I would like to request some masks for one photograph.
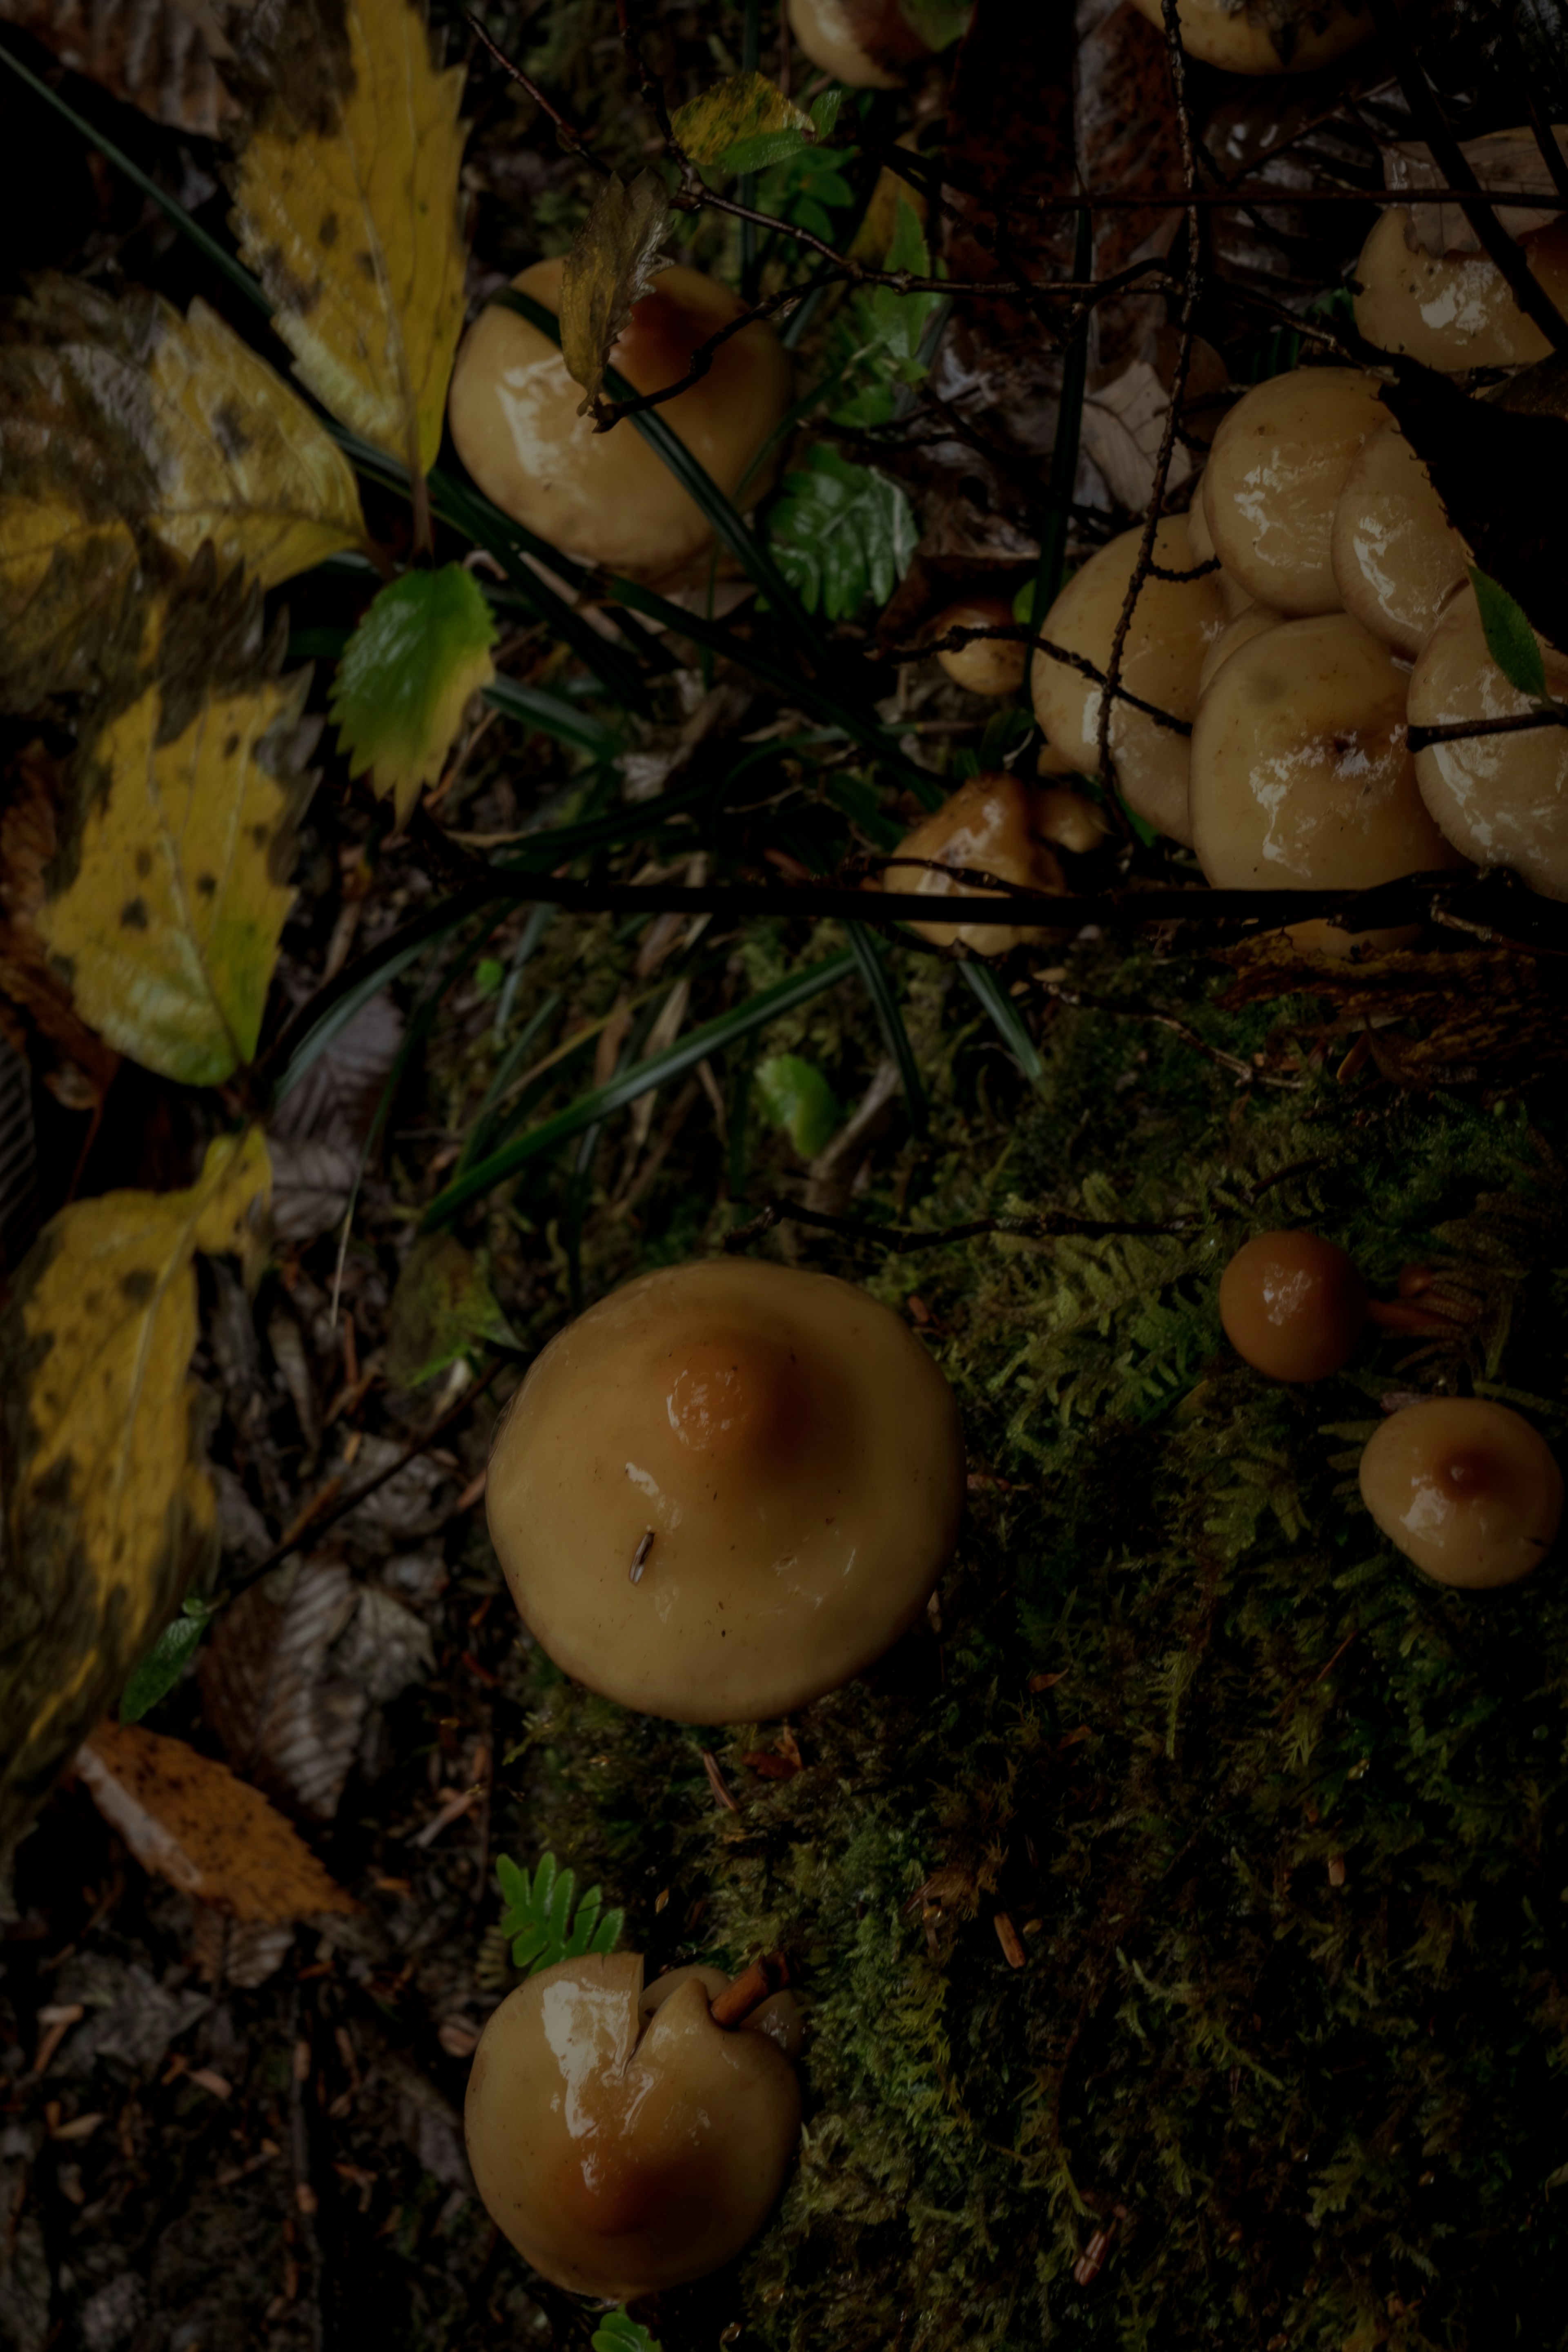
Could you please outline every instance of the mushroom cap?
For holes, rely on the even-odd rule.
[[[1510,866],[1543,896],[1568,899],[1568,729],[1551,725],[1533,731],[1439,743],[1423,748],[1415,756],[1416,779],[1426,808],[1454,849],[1480,866]],[[1531,700],[1509,684],[1489,652],[1474,592],[1468,583],[1445,609],[1420,656],[1409,682],[1410,723],[1426,726],[1524,714]],[[1542,642],[1549,694],[1568,698],[1568,659]]]
[[[1007,697],[1020,692],[1024,683],[1027,649],[1020,639],[977,639],[962,646],[938,652],[936,658],[947,676],[968,691],[986,697]],[[1014,616],[1010,606],[1000,599],[979,598],[954,603],[928,625],[931,636],[940,637],[955,629],[1013,625]]]
[[[1366,1295],[1354,1264],[1342,1249],[1307,1230],[1280,1230],[1256,1235],[1234,1254],[1221,1277],[1218,1306],[1223,1328],[1234,1349],[1247,1363],[1274,1381],[1310,1383],[1339,1370],[1352,1354],[1365,1318]]]
[[[486,1498],[491,1537],[519,1611],[552,1660],[580,1682],[629,1707],[694,1724],[746,1721],[781,1715],[844,1683],[877,1658],[919,1614],[954,1545],[965,1491],[962,1436],[953,1393],[921,1342],[889,1309],[837,1278],[734,1257],[658,1270],[612,1292],[556,1337],[531,1365],[497,1435]]]
[[[894,89],[902,87],[904,77],[897,68],[931,54],[895,0],[788,0],[788,25],[810,62],[850,88]]]
[[[1334,512],[1353,460],[1365,441],[1388,419],[1376,378],[1363,371],[1338,367],[1299,368],[1253,386],[1220,421],[1205,476],[1205,509],[1209,530],[1225,567],[1252,599],[1292,617],[1333,612],[1342,603],[1331,561]]]
[[[907,835],[899,849],[910,856],[988,873],[1002,882],[1037,890],[1064,890],[1066,882],[1058,860],[1041,837],[1037,821],[1040,795],[1025,782],[1005,771],[970,779]],[[931,944],[944,950],[959,942],[972,953],[994,957],[1022,944],[1052,939],[1058,935],[1039,928],[921,922],[910,927]],[[926,866],[900,866],[894,859],[883,871],[884,888],[935,897],[994,895]]]
[[[1189,536],[1194,565],[1201,567],[1218,561],[1209,527],[1205,501],[1205,476],[1200,476],[1187,511]],[[1213,576],[1218,588],[1227,618],[1234,619],[1253,608],[1254,600],[1225,569],[1223,563]]]
[[[1334,514],[1331,541],[1332,572],[1345,609],[1400,654],[1414,660],[1436,625],[1443,602],[1465,578],[1468,554],[1465,543],[1450,522],[1426,466],[1394,422],[1374,431],[1353,459]]]
[[[1197,680],[1205,651],[1225,624],[1225,607],[1212,573],[1168,581],[1150,575],[1140,589],[1123,649],[1121,684],[1179,721],[1191,722],[1197,706]],[[1114,705],[1109,740],[1119,789],[1128,805],[1149,824],[1184,845],[1192,842],[1187,801],[1189,744],[1186,737],[1120,699]],[[1142,527],[1121,533],[1090,557],[1056,599],[1039,634],[1105,669],[1142,544]],[[1086,776],[1100,773],[1098,737],[1101,688],[1095,680],[1044,652],[1036,652],[1030,674],[1035,714],[1052,746]],[[1198,573],[1186,517],[1177,514],[1160,522],[1153,541],[1152,562],[1165,572]]]
[[[1038,836],[1073,854],[1086,855],[1100,847],[1109,835],[1110,824],[1102,810],[1085,794],[1057,786],[1037,790],[1035,796],[1033,831]]]
[[[1184,49],[1200,61],[1238,74],[1255,76],[1310,71],[1327,63],[1368,37],[1373,28],[1370,12],[1363,9],[1352,15],[1337,0],[1296,0],[1296,8],[1261,5],[1251,0],[1179,0],[1178,13]],[[1163,0],[1134,0],[1141,13],[1157,26],[1163,27]]]
[[[800,2095],[794,2066],[771,2035],[750,2020],[731,2032],[711,2020],[709,1983],[728,1984],[721,1970],[693,1969],[644,1993],[642,1956],[618,1953],[563,1960],[517,1987],[489,2018],[474,2055],[466,2100],[465,2132],[476,2185],[491,2219],[537,2272],[569,2291],[622,2300],[705,2275],[732,2257],[760,2229],[781,2188],[799,2136]]]
[[[1439,835],[1421,799],[1405,739],[1406,674],[1391,651],[1347,613],[1284,622],[1238,647],[1215,674],[1200,706],[1192,743],[1192,811],[1196,855],[1207,880],[1219,887],[1355,888],[1462,862]]]
[[[459,347],[448,400],[448,419],[458,455],[478,486],[502,510],[574,556],[651,576],[673,570],[708,548],[712,533],[703,514],[656,453],[626,421],[602,435],[577,410],[584,395],[553,342],[517,313],[494,303],[478,315]],[[776,467],[770,459],[741,490],[746,470],[786,412],[792,393],[791,360],[770,324],[757,320],[716,349],[709,373],[658,412],[726,494],[749,505],[769,488]],[[667,268],[639,303],[613,353],[614,363],[639,392],[658,389],[684,376],[694,350],[743,310],[738,296],[702,273],[677,265]],[[563,262],[557,257],[526,268],[511,284],[558,313]]]
[[[1378,1428],[1363,1453],[1359,1475],[1362,1496],[1381,1531],[1425,1573],[1445,1584],[1479,1590],[1514,1582],[1537,1566],[1558,1532],[1564,1485],[1557,1462],[1540,1434],[1516,1412],[1500,1404],[1473,1398],[1426,1400],[1396,1412]]]
[[[1215,675],[1231,655],[1254,638],[1280,625],[1283,616],[1269,607],[1249,603],[1240,610],[1212,642],[1205,655],[1199,677],[1200,703]]]
[[[1355,268],[1354,317],[1359,334],[1381,351],[1411,356],[1439,372],[1454,373],[1479,367],[1531,365],[1549,355],[1551,346],[1542,330],[1518,307],[1505,277],[1487,253],[1480,251],[1433,255],[1418,242],[1410,209],[1392,205],[1383,213],[1365,242]],[[1524,236],[1518,241],[1532,272],[1556,306],[1568,311],[1568,221]]]

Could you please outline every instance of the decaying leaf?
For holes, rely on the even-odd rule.
[[[121,1191],[68,1207],[52,1220],[23,1263],[0,1325],[0,1491],[5,1498],[5,1577],[0,1587],[0,1842],[19,1824],[114,1695],[153,1634],[210,1565],[216,1540],[216,1506],[197,1427],[197,1393],[187,1374],[198,1331],[195,1254],[241,1251],[268,1188],[268,1161],[258,1133],[215,1141],[195,1185],[169,1194]]]
[[[1461,143],[1461,152],[1480,186],[1491,193],[1514,189],[1542,191],[1549,187],[1549,171],[1531,129],[1524,127],[1500,131]],[[1460,205],[1451,199],[1419,199],[1411,205],[1410,231],[1418,247],[1434,256],[1482,251],[1481,239]],[[1424,142],[1394,141],[1384,146],[1384,182],[1390,189],[1417,191],[1447,187],[1449,177]],[[1562,216],[1556,208],[1528,205],[1495,206],[1495,218],[1510,236],[1517,238],[1556,224]],[[1568,158],[1568,127],[1559,126],[1552,132],[1561,152]]]
[[[516,1344],[491,1291],[485,1254],[468,1251],[448,1234],[436,1233],[417,1240],[403,1265],[389,1313],[387,1375],[397,1386],[415,1387],[453,1363],[473,1345],[489,1340]]]
[[[60,774],[42,744],[34,742],[17,757],[0,818],[0,993],[26,1011],[38,1030],[65,1055],[100,1104],[120,1059],[78,1015],[65,982],[51,970],[35,920],[46,896],[45,877],[58,851],[57,815],[64,790]]]
[[[35,921],[53,964],[68,980],[76,1009],[117,1051],[190,1086],[217,1084],[252,1056],[291,891],[289,879],[297,820],[310,782],[300,772],[317,730],[300,724],[308,672],[282,679],[275,672],[281,646],[263,647],[259,598],[237,577],[218,593],[206,562],[193,568],[190,594],[159,603],[146,615],[146,656],[153,679],[121,708],[110,707],[83,741],[72,772],[64,845]]]
[[[19,26],[47,46],[70,70],[83,74],[170,127],[216,138],[236,104],[220,78],[215,60],[233,55],[220,25],[221,7],[204,0],[123,0],[115,7],[91,5],[91,0],[0,0],[0,20]]]
[[[247,1923],[283,1923],[325,1913],[351,1913],[360,1907],[326,1871],[298,1833],[260,1795],[219,1763],[201,1756],[184,1743],[125,1725],[100,1724],[77,1753],[76,1764],[100,1811],[145,1868],[232,1919]]]
[[[781,133],[805,133],[813,118],[785,97],[776,85],[761,73],[750,72],[730,77],[679,109],[670,123],[677,142],[690,161],[700,165],[717,165],[737,143]],[[745,160],[749,168],[757,167],[749,153]]]
[[[423,790],[437,781],[471,697],[494,678],[495,617],[471,572],[456,562],[435,572],[412,572],[379,592],[343,651],[333,684],[331,711],[353,777],[369,771],[376,794],[393,799],[397,824],[405,825]]]
[[[465,256],[458,213],[463,69],[437,69],[423,9],[413,0],[281,0],[257,16],[256,31],[240,54],[247,121],[235,137],[234,224],[245,259],[263,282],[300,378],[342,423],[420,475],[433,464],[440,443],[446,396],[463,316]]]
[[[637,303],[649,291],[661,264],[658,254],[668,222],[669,202],[662,183],[646,169],[628,183],[615,175],[605,182],[564,259],[560,299],[561,351],[569,374],[585,390],[578,413],[586,414],[597,400],[611,349],[625,328]]]

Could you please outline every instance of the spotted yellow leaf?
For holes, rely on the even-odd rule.
[[[561,350],[568,373],[585,391],[578,414],[586,414],[597,400],[611,350],[663,265],[658,253],[668,223],[669,201],[662,183],[645,169],[627,184],[614,175],[605,182],[563,263],[560,306]]]
[[[214,1142],[195,1186],[164,1194],[123,1191],[67,1207],[51,1221],[18,1270],[0,1326],[0,1492],[4,1494],[5,1575],[0,1580],[0,1844],[14,1832],[108,1706],[143,1648],[210,1563],[216,1539],[216,1503],[203,1453],[199,1391],[188,1376],[198,1331],[195,1254],[244,1251],[268,1194],[268,1162],[264,1139],[256,1131]]]
[[[738,142],[805,132],[811,125],[811,116],[791,101],[767,77],[753,71],[730,77],[683,105],[674,115],[671,125],[677,142],[692,163],[717,165]]]
[[[245,121],[235,135],[234,224],[245,259],[264,283],[300,377],[343,425],[422,475],[439,448],[446,395],[463,315],[465,256],[458,213],[462,68],[436,69],[424,10],[411,0],[282,0],[257,15],[257,30],[241,58],[249,92]]]
[[[52,967],[68,983],[76,1012],[118,1052],[188,1086],[216,1084],[251,1058],[287,911],[296,823],[307,788],[299,768],[314,733],[300,725],[309,673],[280,679],[262,647],[258,598],[235,577],[222,593],[213,589],[210,557],[194,568],[188,595],[159,606],[149,618],[149,681],[104,715],[83,742],[71,772],[65,841],[33,919]]]
[[[472,574],[459,563],[434,571],[413,572],[379,592],[344,650],[335,677],[331,711],[353,777],[369,770],[376,793],[394,800],[397,825],[405,825],[423,788],[437,782],[471,697],[494,678],[491,648],[498,634],[492,612]]]

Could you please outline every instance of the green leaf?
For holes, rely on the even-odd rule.
[[[584,390],[579,415],[593,409],[604,383],[610,351],[627,324],[636,304],[649,291],[662,265],[658,256],[669,221],[669,201],[664,184],[646,169],[628,183],[614,175],[605,183],[565,258],[561,287],[559,325],[561,351],[569,373]]]
[[[829,446],[818,444],[808,452],[805,469],[790,472],[771,519],[770,544],[780,569],[809,612],[822,611],[830,620],[850,617],[870,598],[886,604],[912,557],[918,534],[910,504],[898,485],[880,474],[852,463]]]
[[[174,1687],[202,1640],[208,1622],[222,1604],[208,1602],[195,1595],[187,1595],[180,1616],[168,1625],[135,1664],[128,1679],[120,1703],[119,1718],[122,1723],[136,1723]]]
[[[387,1377],[405,1390],[422,1384],[465,1355],[473,1346],[492,1340],[510,1347],[518,1344],[491,1291],[485,1252],[470,1253],[447,1234],[435,1234],[416,1241],[399,1275],[388,1318]]]
[[[1038,1081],[1044,1074],[1044,1065],[1013,1000],[995,973],[978,961],[965,961],[959,967],[971,989],[992,1021],[1007,1049],[1032,1084]]]
[[[477,993],[482,998],[492,996],[500,991],[506,978],[506,966],[497,959],[489,957],[480,960],[475,971],[474,981]]]
[[[898,1066],[911,1126],[917,1136],[923,1139],[929,1129],[928,1108],[918,1065],[883,954],[864,925],[854,921],[847,926],[853,951],[879,1021],[888,1050]]]
[[[530,1881],[529,1873],[503,1854],[497,1858],[497,1877],[506,1907],[500,1922],[502,1935],[511,1943],[513,1965],[531,1975],[565,1958],[611,1952],[620,1938],[626,1915],[619,1909],[603,1911],[602,1889],[595,1885],[577,1901],[574,1871],[560,1872],[553,1853],[545,1853]]]
[[[932,291],[903,293],[887,287],[877,287],[870,297],[869,314],[874,333],[891,356],[904,380],[916,380],[926,372],[920,360],[921,343],[929,318],[944,298]],[[920,220],[907,195],[900,192],[885,265],[889,271],[906,271],[921,278],[931,274],[929,249]]]
[[[605,2315],[591,2339],[592,2352],[663,2352],[663,2347],[641,2324],[633,2320],[624,2309],[618,2309]]]
[[[967,30],[973,11],[970,0],[900,0],[900,12],[907,22],[932,52],[940,52],[962,37]]]
[[[823,1150],[842,1119],[842,1108],[819,1068],[794,1055],[780,1055],[758,1063],[752,1082],[766,1116],[787,1134],[797,1155],[804,1160],[812,1160]]]
[[[757,166],[734,163],[732,151],[737,145],[784,131],[802,136],[812,120],[763,75],[754,71],[731,76],[678,110],[670,123],[677,142],[692,163],[744,170]]]
[[[397,825],[406,824],[423,788],[437,782],[470,698],[495,677],[491,652],[498,633],[492,610],[473,575],[461,564],[412,572],[379,592],[348,643],[333,685],[331,709],[352,776],[370,771],[376,793],[393,798]]]
[[[1537,637],[1521,607],[1497,581],[1473,565],[1469,570],[1488,648],[1508,682],[1521,692],[1537,700],[1546,698],[1547,684],[1543,658]]]
[[[835,128],[847,92],[842,86],[835,86],[825,92],[814,101],[809,110],[812,127],[818,140],[828,139]]]
[[[797,129],[787,129],[738,140],[725,152],[721,160],[724,170],[738,173],[755,173],[793,159],[809,147],[805,133]]]

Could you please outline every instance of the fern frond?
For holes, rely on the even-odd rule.
[[[500,1923],[500,1936],[510,1942],[513,1965],[531,1975],[563,1959],[611,1952],[618,1942],[624,1925],[624,1910],[603,1910],[603,1890],[596,1885],[577,1896],[575,1872],[560,1870],[554,1854],[546,1853],[531,1875],[504,1854],[497,1859],[497,1877],[506,1906]]]
[[[593,2352],[663,2352],[663,2347],[642,2325],[633,2320],[625,2309],[617,2309],[605,2315],[591,2340]]]

